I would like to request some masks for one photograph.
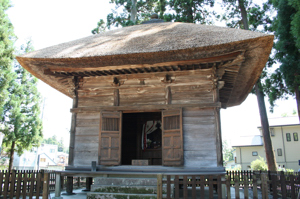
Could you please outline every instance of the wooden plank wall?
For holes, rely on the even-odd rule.
[[[100,117],[100,113],[94,113],[78,113],[77,116],[76,131],[75,138],[74,161],[74,165],[79,166],[89,166],[91,165],[91,161],[98,161],[98,157],[99,135],[99,129]]]
[[[85,77],[78,91],[78,108],[87,107],[103,107],[103,111],[107,107],[111,107],[115,105],[141,107],[145,105],[176,104],[188,104],[211,103],[217,102],[217,93],[215,92],[216,82],[213,69],[204,69],[200,70],[159,72],[155,73],[145,73],[126,75],[91,77]],[[200,166],[216,166],[215,129],[215,117],[213,109],[201,109],[200,111],[195,109],[185,109],[184,114],[184,145],[185,149],[184,154],[186,166],[191,166],[197,164]],[[94,112],[90,113],[78,113],[77,117],[74,153],[74,166],[87,166],[91,165],[91,161],[98,161],[99,129],[100,113]],[[118,90],[118,96],[114,95],[117,88]]]
[[[215,117],[216,117],[214,109],[185,108],[183,111],[183,132],[184,152],[184,165],[190,167],[216,167],[217,165],[216,139],[215,134]]]
[[[215,102],[214,85],[213,69],[202,69],[204,70],[172,72],[161,72],[145,74],[143,73],[139,74],[98,77],[85,77],[83,82],[78,92],[79,100],[78,107],[83,107],[114,106],[114,90],[119,88],[119,106],[157,105],[160,104],[168,104],[168,100],[173,104],[189,104],[208,103]],[[118,83],[113,83],[116,78]],[[166,99],[171,97],[171,99]]]

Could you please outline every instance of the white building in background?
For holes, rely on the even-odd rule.
[[[17,170],[36,170],[40,169],[53,170],[63,170],[65,166],[58,166],[59,159],[58,158],[58,147],[57,145],[45,144],[40,144],[42,145],[38,148],[34,148],[30,151],[26,151],[20,156],[16,155],[15,153],[13,168]]]
[[[275,156],[278,167],[283,168],[292,169],[297,172],[300,167],[300,143],[299,139],[300,127],[298,117],[286,117],[282,118],[277,118],[269,119],[270,133]],[[263,157],[266,161],[266,156],[261,131],[260,135],[245,136],[240,138],[237,143],[232,146],[236,149],[236,155],[235,164],[240,165],[242,170],[250,169],[251,162],[259,158],[259,156]],[[261,130],[261,126],[257,128]]]

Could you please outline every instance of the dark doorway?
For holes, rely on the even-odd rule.
[[[122,147],[121,158],[122,156],[121,165],[132,165],[132,160],[139,159],[148,160],[150,165],[162,165],[161,137],[161,112],[146,112],[142,113],[123,113],[122,134]]]

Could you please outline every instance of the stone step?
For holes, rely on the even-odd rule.
[[[90,192],[88,193],[87,194],[87,199],[156,199],[157,197],[157,195],[155,194],[135,194],[117,193],[108,193],[94,192]]]
[[[93,185],[91,189],[92,192],[97,192],[116,193],[123,193],[142,194],[156,194],[157,192],[157,186],[129,186],[113,185],[115,186],[107,185],[100,185],[102,186]],[[162,193],[166,192],[166,188],[164,188]]]
[[[108,177],[110,178],[102,177],[96,177],[98,178],[94,178],[94,184],[97,185],[110,185],[115,186],[113,185],[131,186],[156,186],[157,184],[157,179],[155,178],[118,178]]]

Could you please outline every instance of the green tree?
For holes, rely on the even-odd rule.
[[[211,17],[215,14],[213,11],[209,11],[209,7],[213,7],[215,1],[213,0],[169,0],[168,3],[171,9],[175,11],[175,14],[166,14],[165,16],[165,20],[168,21],[185,22],[192,23],[209,24],[213,23],[213,18]]]
[[[109,29],[114,26],[115,27],[119,27],[119,26],[123,27],[138,24],[145,20],[148,20],[153,12],[160,10],[159,6],[164,5],[162,0],[110,0],[110,3],[114,3],[115,5],[115,9],[111,10],[113,11],[107,15],[106,24],[105,23],[103,19],[100,19],[98,23],[96,28],[92,30],[92,33],[95,34],[105,31],[106,28]],[[119,11],[122,10],[122,12]]]
[[[259,156],[259,159],[257,159],[251,162],[251,169],[257,171],[264,171],[268,170],[268,167],[265,160],[263,160],[265,159]]]
[[[10,81],[8,90],[9,92],[9,99],[4,105],[4,117],[1,119],[4,124],[4,128],[3,132],[5,136],[3,140],[3,145],[10,156],[9,169],[12,169],[13,163],[14,153],[16,152],[20,155],[26,150],[30,150],[34,146],[38,147],[43,136],[42,133],[42,123],[39,116],[40,114],[40,96],[36,86],[37,84],[37,78],[34,77],[29,73],[15,61],[14,68],[15,75],[13,80]],[[32,43],[28,42],[25,47],[21,47],[22,54],[28,52],[32,50],[31,44]]]
[[[286,88],[291,92],[293,92],[296,97],[297,106],[298,110],[298,116],[300,121],[300,94],[299,90],[300,82],[300,25],[300,2],[295,0],[289,0],[288,2],[285,0],[273,0],[273,4],[277,11],[277,19],[274,24],[275,35],[277,39],[275,46],[276,52],[275,58],[280,62],[280,69],[278,73],[282,72],[282,78],[284,79],[284,83],[281,79],[277,80],[283,85],[285,83]],[[272,92],[274,100],[282,97],[279,92]],[[275,90],[278,91],[279,89]]]
[[[264,28],[260,31],[268,31],[271,27],[271,20],[266,13],[267,13],[270,8],[269,4],[266,2],[262,7],[247,0],[223,0],[227,11],[226,15],[222,18],[229,21],[228,25],[232,27],[238,28],[242,28],[246,30],[250,30],[249,29],[258,31],[259,26]],[[269,126],[265,103],[264,98],[265,95],[261,79],[267,74],[263,72],[261,76],[256,83],[254,87],[255,93],[257,97],[258,105],[260,114],[263,136],[268,166],[268,169],[272,171],[276,171],[277,169],[275,157],[273,149],[269,130]]]
[[[291,23],[291,32],[294,37],[296,44],[296,46],[299,50],[300,48],[300,1],[298,0],[288,0],[288,5],[289,5],[293,8],[294,12],[290,17]]]
[[[234,149],[233,148],[228,146],[228,144],[226,140],[224,140],[222,144],[223,160],[225,162],[232,160],[233,160],[233,153]]]
[[[13,61],[14,57],[13,53],[14,51],[14,47],[13,47],[15,36],[13,31],[13,27],[6,13],[4,12],[10,7],[10,3],[9,0],[1,0],[0,3],[0,117],[3,117],[3,109],[4,105],[7,101],[9,96],[8,90],[9,83],[13,77],[12,66]],[[0,126],[2,126],[1,123]]]
[[[58,150],[59,152],[63,152],[66,151],[66,150],[63,143],[63,139],[61,136],[61,140],[60,138],[59,142],[56,136],[57,135],[53,135],[53,136],[49,138],[43,139],[42,143],[56,145],[58,146]]]

